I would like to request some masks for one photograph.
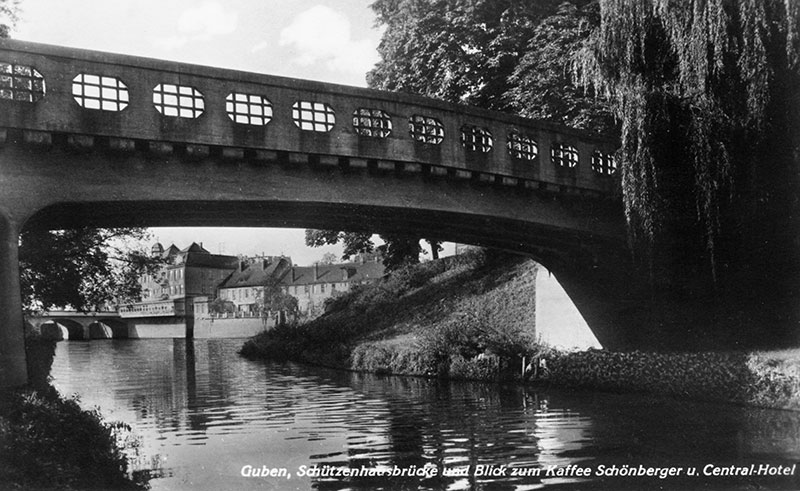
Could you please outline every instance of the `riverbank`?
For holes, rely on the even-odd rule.
[[[753,352],[660,353],[645,352],[616,353],[603,350],[563,351],[538,344],[535,333],[535,283],[539,268],[533,261],[506,253],[476,250],[464,255],[432,261],[398,271],[377,284],[360,287],[331,301],[326,314],[304,325],[277,328],[254,337],[244,344],[240,354],[250,358],[289,360],[337,368],[378,373],[491,381],[510,381],[618,392],[639,392],[699,400],[728,402],[771,408],[800,410],[800,350]]]
[[[129,434],[130,429],[125,425],[106,422],[97,410],[82,410],[76,398],[63,398],[47,381],[55,347],[55,342],[29,338],[27,345],[30,383],[27,387],[3,392],[0,396],[0,489],[147,489],[146,484],[132,480],[128,475],[128,462],[120,444]]]

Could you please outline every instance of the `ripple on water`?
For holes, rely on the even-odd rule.
[[[361,468],[423,467],[427,462],[450,472],[477,465],[511,465],[517,468],[544,468],[550,465],[615,463],[622,464],[685,465],[713,460],[721,464],[768,460],[789,463],[800,461],[800,415],[792,413],[687,403],[632,396],[570,393],[398,377],[382,377],[283,364],[267,364],[249,361],[237,356],[240,340],[124,340],[108,342],[59,343],[52,371],[54,386],[64,394],[78,393],[85,407],[99,406],[102,412],[130,424],[142,441],[133,460],[135,469],[153,476],[152,489],[285,489],[273,480],[241,478],[242,465],[286,467],[294,472],[301,465]],[[410,489],[474,489],[499,480],[491,477],[440,476],[433,478],[396,478],[393,485]],[[381,489],[386,487],[377,479],[295,478],[291,484],[299,489]],[[538,489],[576,484],[577,480],[534,477],[504,478],[502,489]],[[614,481],[612,487],[649,488],[651,482]],[[673,482],[678,490],[687,483]]]

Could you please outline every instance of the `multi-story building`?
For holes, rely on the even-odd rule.
[[[151,249],[151,255],[163,257],[165,264],[158,273],[151,275],[143,275],[140,279],[142,298],[140,302],[120,306],[119,310],[122,317],[182,316],[191,314],[194,297],[215,297],[220,283],[239,267],[239,257],[212,254],[201,246],[202,244],[193,243],[185,249],[179,250],[174,244],[165,250],[161,244],[157,243]]]
[[[233,272],[219,284],[219,298],[233,304],[238,312],[256,312],[259,301],[263,296],[265,285],[270,281],[279,281],[292,266],[291,258],[283,256],[262,256],[253,258],[241,259],[238,263],[237,269]]]
[[[347,263],[328,265],[316,264],[312,266],[293,266],[288,258],[258,258],[231,274],[219,287],[219,298],[233,302],[239,312],[251,312],[257,310],[258,303],[263,294],[265,283],[273,277],[284,292],[298,299],[299,312],[304,315],[314,316],[322,313],[325,300],[341,292],[347,292],[355,285],[373,282],[384,275],[384,267],[378,258]]]

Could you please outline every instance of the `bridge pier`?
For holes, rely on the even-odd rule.
[[[19,226],[7,217],[4,213],[0,212],[0,388],[12,387],[24,385],[28,380],[25,349],[22,306],[20,294],[19,257],[18,253],[19,241]]]

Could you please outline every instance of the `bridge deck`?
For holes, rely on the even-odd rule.
[[[539,121],[408,95],[148,59],[7,40],[0,41],[0,141],[21,139],[27,143],[48,143],[62,135],[76,148],[99,145],[122,151],[142,148],[165,153],[177,152],[198,157],[217,155],[231,159],[287,160],[291,163],[309,163],[428,173],[446,178],[474,180],[579,195],[610,195],[615,189],[613,153],[617,142],[601,136]]]

